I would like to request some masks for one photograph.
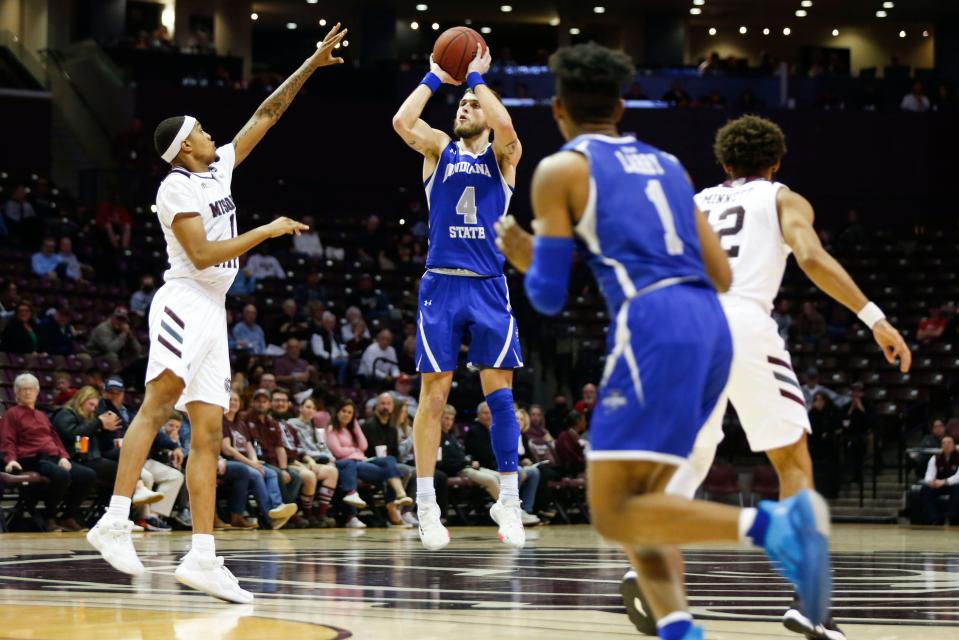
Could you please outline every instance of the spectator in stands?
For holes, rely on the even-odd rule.
[[[335,417],[325,435],[328,448],[337,460],[352,459],[357,461],[357,476],[365,482],[385,485],[387,500],[400,507],[413,505],[413,501],[405,492],[395,458],[391,456],[378,456],[367,459],[366,452],[368,444],[356,417],[356,407],[352,401],[346,399],[338,406]],[[366,528],[355,516],[346,524],[347,528]]]
[[[264,331],[256,322],[257,318],[257,308],[252,304],[248,304],[243,307],[242,314],[242,320],[233,327],[232,334],[237,346],[237,350],[249,352],[255,355],[263,354],[266,350],[266,343]]]
[[[40,251],[34,253],[31,259],[31,268],[34,275],[41,277],[55,280],[66,277],[66,267],[61,268],[62,258],[56,252],[56,241],[52,237],[48,237],[43,240]]]
[[[14,185],[10,198],[3,209],[6,226],[10,237],[22,246],[31,248],[36,246],[37,236],[41,227],[40,222],[32,205],[27,199],[27,189],[23,184]]]
[[[56,409],[60,408],[68,402],[78,390],[72,387],[72,377],[67,372],[59,371],[54,373],[53,405]]]
[[[791,301],[787,298],[779,298],[772,313],[772,316],[776,323],[778,328],[778,332],[781,338],[788,343],[793,320],[791,313]]]
[[[280,427],[282,446],[286,451],[288,466],[299,474],[303,480],[303,487],[300,497],[300,505],[310,527],[329,528],[335,526],[335,520],[326,516],[338,482],[338,471],[335,465],[307,461],[295,427],[289,426],[288,421],[296,416],[291,407],[288,390],[278,386],[271,394],[271,408],[269,414]]]
[[[841,427],[840,419],[835,406],[826,393],[818,390],[813,396],[809,413],[809,417],[812,433],[809,437],[809,443],[811,456],[817,463],[814,467],[816,488],[826,497],[834,497],[838,495],[839,465],[839,434]]]
[[[130,248],[132,229],[132,219],[126,208],[120,200],[120,192],[115,192],[110,200],[105,200],[98,205],[95,222],[97,228],[105,242],[100,244],[105,247],[113,250],[107,251],[107,255],[115,255]]]
[[[949,496],[945,514],[946,522],[953,525],[959,524],[959,453],[956,449],[955,441],[951,435],[945,435],[942,439],[940,452],[929,460],[920,495],[925,524],[943,524],[943,519],[939,517],[936,503],[939,496]]]
[[[455,425],[456,411],[452,405],[445,406],[441,421],[442,434],[440,443],[441,453],[437,460],[437,469],[444,472],[448,476],[457,476],[465,478],[482,487],[494,501],[499,499],[499,474],[495,470],[481,467],[481,463],[468,456],[462,443],[454,429]]]
[[[344,495],[342,499],[345,504],[355,508],[364,509],[366,505],[357,492],[357,461],[352,459],[336,460],[325,443],[325,428],[314,427],[314,419],[317,414],[317,405],[313,398],[307,398],[301,402],[298,417],[290,419],[287,424],[296,431],[304,458],[304,462],[310,465],[325,465],[334,462],[339,473],[339,480],[337,485]]]
[[[389,384],[400,375],[397,354],[392,344],[392,333],[387,329],[382,329],[377,335],[377,340],[369,345],[363,353],[358,372],[360,376],[364,376],[371,382],[376,381],[382,383]]]
[[[50,421],[43,412],[35,408],[40,389],[38,379],[30,373],[18,375],[14,382],[17,405],[8,409],[0,420],[0,451],[3,455],[5,473],[16,473],[22,470],[35,471],[49,480],[48,485],[39,487],[37,495],[30,498],[29,508],[39,529],[48,531],[79,530],[79,507],[96,483],[96,472],[89,468],[71,463],[70,456]],[[45,519],[40,519],[35,509],[38,498],[43,500],[46,508]],[[63,506],[62,516],[58,518],[61,502]]]
[[[565,429],[565,419],[570,409],[565,395],[559,394],[554,395],[553,407],[546,412],[545,419],[546,430],[555,438]]]
[[[722,73],[722,61],[718,52],[714,51],[705,59],[701,62],[698,68],[698,71],[701,76],[718,74]]]
[[[815,343],[826,337],[827,331],[826,322],[824,317],[815,307],[812,302],[805,302],[802,306],[802,310],[795,325],[796,331],[800,339],[807,343]]]
[[[531,442],[540,445],[546,445],[554,440],[552,436],[546,428],[545,418],[543,408],[539,405],[535,404],[530,406],[529,413],[530,422],[527,434]]]
[[[311,335],[311,349],[320,371],[325,372],[332,372],[336,377],[338,384],[344,385],[349,355],[339,336],[336,318],[333,313],[325,311],[322,317],[322,325],[317,332]]]
[[[389,300],[383,293],[374,289],[374,280],[370,274],[361,274],[356,290],[346,299],[349,305],[358,307],[366,319],[371,321],[386,318],[389,314]]]
[[[65,447],[74,450],[74,455],[79,458],[73,462],[79,462],[95,471],[100,485],[112,488],[117,472],[117,461],[103,457],[100,444],[102,435],[106,434],[111,440],[122,426],[119,416],[112,413],[97,414],[96,411],[100,396],[99,392],[91,386],[84,386],[67,402],[65,406],[53,415],[52,423]],[[87,438],[87,452],[82,454],[78,452],[80,439]]]
[[[489,469],[498,468],[491,441],[490,430],[492,423],[492,415],[486,401],[478,404],[476,421],[470,427],[464,440],[466,453],[474,460],[479,462],[481,467]],[[522,506],[521,518],[524,525],[534,525],[540,522],[539,518],[534,515],[535,500],[541,475],[536,467],[520,467],[518,471]]]
[[[341,337],[344,344],[356,341],[371,339],[371,335],[363,319],[362,311],[357,307],[351,306],[346,309],[345,316],[345,322],[341,330]]]
[[[587,428],[586,417],[581,413],[575,410],[567,415],[565,422],[566,427],[556,440],[555,448],[557,461],[559,466],[558,471],[563,475],[569,477],[575,477],[585,472],[585,449],[583,443],[583,436]]]
[[[281,427],[269,414],[271,406],[271,393],[262,388],[253,393],[253,409],[244,413],[242,419],[254,440],[259,446],[264,462],[276,472],[285,503],[312,504],[316,486],[316,476],[310,471],[298,470],[289,466],[288,452],[284,446]],[[290,519],[289,525],[296,529],[308,526],[308,521],[297,514]],[[308,495],[310,503],[305,503]]]
[[[37,353],[39,343],[37,331],[37,325],[32,306],[26,302],[22,302],[17,305],[15,316],[8,321],[0,337],[0,351],[21,354]]]
[[[122,378],[118,376],[111,376],[103,383],[101,393],[102,397],[96,409],[97,416],[107,413],[118,416],[120,420],[120,425],[117,431],[117,436],[122,436],[131,423],[133,415],[124,403],[125,397],[125,386]],[[115,447],[115,437],[101,437],[100,446],[104,456],[115,460],[119,459],[119,449]]]
[[[876,425],[876,417],[872,404],[865,396],[863,383],[856,381],[851,386],[851,398],[842,423],[842,444],[844,452],[844,468],[852,471],[855,479],[861,480],[864,469],[867,442],[873,432]]]
[[[574,405],[574,410],[583,415],[588,420],[588,416],[594,409],[597,397],[597,388],[595,384],[587,383],[582,387],[582,398]]]
[[[270,392],[277,388],[277,383],[276,378],[274,374],[269,372],[264,372],[260,378],[260,387]]]
[[[323,248],[318,234],[315,228],[314,217],[307,215],[302,218],[302,223],[308,226],[309,230],[293,236],[292,240],[294,253],[318,259],[323,257]]]
[[[802,390],[807,406],[807,411],[811,408],[815,394],[820,393],[824,394],[829,401],[834,405],[841,408],[846,406],[850,402],[850,398],[842,395],[824,386],[819,383],[819,372],[817,368],[811,367],[806,372]]]
[[[281,314],[272,324],[270,332],[268,337],[271,344],[283,345],[288,339],[295,338],[298,340],[304,340],[309,339],[306,321],[301,318],[298,312],[297,303],[292,299],[287,299],[282,303]]]
[[[941,442],[947,431],[945,422],[940,418],[936,418],[932,422],[929,432],[923,435],[917,446],[913,449],[908,450],[909,461],[909,465],[921,478],[925,474],[929,460],[933,455],[933,451],[941,449]]]
[[[379,217],[375,215],[370,215],[365,222],[364,232],[360,236],[357,241],[359,258],[366,266],[373,266],[382,267],[381,260],[386,257],[386,252],[387,240],[385,232],[381,229],[381,222]]]
[[[949,85],[942,83],[938,86],[932,109],[937,112],[950,113],[955,113],[957,106],[953,93]]]
[[[661,100],[667,102],[673,107],[685,108],[690,106],[691,97],[684,89],[681,80],[675,80],[669,91],[668,91],[662,96]]]
[[[117,306],[111,316],[96,326],[92,331],[86,347],[89,354],[94,357],[104,357],[108,359],[113,371],[117,371],[143,356],[143,347],[137,339],[129,323],[129,317],[128,310],[123,306]]]
[[[258,280],[263,280],[271,278],[275,278],[281,280],[285,280],[287,276],[282,266],[276,257],[270,254],[256,253],[249,257],[247,266],[250,276]]]
[[[925,93],[923,84],[917,81],[914,84],[911,92],[903,96],[900,106],[901,110],[912,112],[926,112],[930,110],[930,101],[928,97]]]
[[[71,281],[81,281],[91,278],[94,273],[93,268],[89,265],[81,263],[79,259],[73,251],[72,239],[68,236],[60,237],[59,246],[59,251],[57,255],[60,259],[60,266],[65,278]]]
[[[229,296],[241,297],[252,295],[256,292],[257,280],[253,276],[248,264],[249,257],[245,254],[239,257],[239,267],[237,275],[228,292]]]
[[[64,303],[54,307],[53,313],[49,314],[38,323],[36,331],[38,343],[37,350],[42,353],[65,356],[74,354],[76,350],[76,343],[80,337],[80,333],[71,325],[71,311]]]
[[[297,393],[312,383],[317,383],[317,370],[301,357],[301,343],[296,337],[289,337],[284,346],[285,354],[274,361],[274,373],[278,384],[290,387],[293,392]]]
[[[154,276],[150,274],[146,274],[141,277],[141,284],[139,289],[133,293],[130,299],[129,308],[131,312],[142,318],[146,317],[155,294],[156,293],[155,280]]]
[[[19,295],[16,283],[12,280],[8,280],[3,284],[2,291],[0,291],[0,320],[6,320],[15,315],[17,307],[21,299]]]
[[[396,467],[400,475],[401,483],[405,487],[414,474],[414,468],[406,464],[401,464],[402,457],[399,447],[399,434],[393,423],[394,404],[393,397],[388,393],[382,393],[377,397],[376,408],[373,416],[361,423],[361,429],[367,443],[365,453],[368,458],[387,456],[393,458],[396,462]],[[401,515],[397,504],[387,504],[387,513],[390,523],[396,526],[402,526],[406,524]]]
[[[150,454],[141,471],[141,479],[146,486],[162,496],[154,503],[144,505],[135,521],[147,531],[168,531],[172,528],[165,520],[172,517],[173,510],[184,484],[184,466],[185,454],[179,442],[174,440],[167,435],[167,431],[179,431],[183,422],[183,415],[174,411],[168,419],[166,427],[157,432]]]
[[[931,342],[937,340],[942,337],[947,325],[947,319],[943,316],[940,307],[931,307],[929,310],[929,316],[922,319],[919,323],[916,335],[916,339],[920,342],[925,343]]]
[[[275,470],[265,465],[258,459],[252,435],[240,413],[242,407],[240,396],[235,392],[231,392],[229,408],[224,414],[221,452],[227,462],[225,473],[234,476],[242,472],[247,477],[247,484],[244,488],[241,482],[231,490],[230,500],[231,526],[239,528],[251,528],[244,514],[249,495],[254,495],[263,518],[269,518],[270,529],[279,529],[297,512],[297,505],[284,502],[279,486],[278,476]]]

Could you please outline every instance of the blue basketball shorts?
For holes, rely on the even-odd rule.
[[[512,313],[505,276],[493,277],[477,277],[457,276],[427,272],[420,282],[416,353],[417,371],[429,373],[455,371],[461,346],[468,343],[468,365],[477,367],[509,369],[523,366],[518,329]]]
[[[644,460],[679,465],[688,457],[700,431],[725,389],[733,355],[732,341],[726,319],[715,291],[703,286],[680,284],[663,288],[624,303],[611,330],[611,344],[603,379],[590,425],[590,460]]]

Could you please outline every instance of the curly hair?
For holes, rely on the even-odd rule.
[[[610,119],[625,86],[632,80],[635,70],[631,59],[624,53],[591,42],[558,49],[549,59],[549,65],[556,78],[557,94],[571,116],[577,122],[602,122]]]
[[[734,177],[745,177],[757,175],[780,162],[786,152],[785,137],[780,127],[770,120],[755,115],[746,115],[730,121],[717,131],[714,146],[715,157],[720,165],[731,167]]]

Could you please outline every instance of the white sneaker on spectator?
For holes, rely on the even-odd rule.
[[[430,505],[421,503],[418,507],[418,516],[419,534],[422,544],[429,550],[437,550],[441,549],[449,544],[451,537],[449,532],[442,523],[440,517],[441,516],[439,507],[435,504]]]
[[[500,540],[506,544],[515,548],[523,548],[526,538],[522,520],[522,508],[519,500],[511,499],[504,501],[500,499],[490,508],[490,517],[499,525],[498,534]]]
[[[141,483],[138,484],[132,498],[132,502],[133,506],[142,506],[156,503],[163,500],[164,498],[163,494],[151,490]]]
[[[419,522],[416,516],[411,512],[407,511],[402,513],[401,517],[403,521],[411,527],[415,527],[418,526]]]
[[[142,533],[146,530],[141,526],[135,523],[132,523],[131,530],[131,532],[138,533]]]
[[[523,510],[521,513],[521,521],[524,526],[528,525],[529,526],[537,525],[541,523],[541,521],[539,517],[533,514],[531,514]]]
[[[224,565],[224,558],[215,556],[205,557],[192,551],[186,554],[174,574],[179,582],[189,587],[226,601],[239,604],[250,604],[254,598],[253,594],[241,588],[238,580]]]
[[[362,529],[367,528],[367,525],[361,521],[358,517],[354,516],[343,526],[352,529]]]
[[[298,506],[296,504],[288,503],[279,506],[267,512],[271,522],[272,529],[276,530],[282,528],[298,510]]]
[[[342,500],[345,504],[352,506],[358,509],[362,509],[366,508],[367,504],[359,495],[357,492],[353,492],[344,496]]]
[[[106,513],[86,535],[87,541],[100,552],[101,556],[113,567],[117,570],[130,575],[136,576],[144,573],[145,569],[138,557],[132,541],[131,532],[135,524],[129,520],[115,520]]]

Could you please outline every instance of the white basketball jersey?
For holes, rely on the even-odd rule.
[[[707,217],[712,228],[716,231],[729,258],[733,276],[732,286],[722,299],[744,299],[758,303],[770,314],[782,281],[787,260],[791,250],[782,237],[776,202],[778,191],[785,185],[760,179],[739,179],[704,190],[695,196],[696,205]]]
[[[157,212],[165,237],[170,268],[164,274],[164,282],[178,279],[191,281],[217,299],[223,299],[235,279],[239,265],[237,259],[200,270],[194,266],[172,230],[172,222],[178,213],[200,213],[208,241],[218,241],[237,237],[236,208],[231,195],[232,172],[235,164],[235,151],[231,143],[217,149],[218,157],[207,172],[193,173],[181,167],[174,167],[160,185],[157,196]]]

